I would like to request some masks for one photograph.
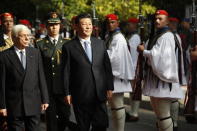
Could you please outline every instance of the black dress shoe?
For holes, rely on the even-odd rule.
[[[139,119],[139,117],[136,117],[131,115],[127,113],[126,112],[126,117],[125,121],[128,122],[137,122]]]

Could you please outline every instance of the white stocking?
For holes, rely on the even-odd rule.
[[[140,101],[136,100],[132,100],[133,94],[134,93],[130,93],[130,103],[131,109],[129,113],[132,117],[133,116],[138,117],[138,114],[140,105]]]
[[[153,99],[154,103],[155,108],[154,106],[155,113],[158,119],[158,125],[159,131],[173,131],[173,124],[172,120],[170,116],[170,111],[171,101],[173,100],[169,99],[154,98],[152,96],[151,101],[152,101]]]
[[[124,94],[122,93],[117,93],[113,94],[113,95],[111,103],[112,114],[113,128],[114,126],[113,130],[116,131],[124,131],[125,123],[125,110],[123,101],[124,97]]]
[[[179,102],[177,101],[172,101],[171,107],[171,111],[170,111],[174,125],[174,127],[177,127],[179,125],[177,123],[179,111]]]

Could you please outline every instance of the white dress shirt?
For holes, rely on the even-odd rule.
[[[59,35],[58,35],[54,37],[50,37],[49,35],[50,42],[51,41],[53,44],[55,39],[55,45],[56,45],[58,41]]]
[[[83,48],[84,49],[85,49],[84,42],[88,41],[87,42],[88,44],[91,48],[91,42],[90,37],[86,39],[83,39],[78,36],[80,42]]]
[[[20,61],[21,61],[20,52],[22,51],[25,58],[26,60],[26,50],[24,49],[21,50],[16,47],[15,45],[14,47],[15,51]]]

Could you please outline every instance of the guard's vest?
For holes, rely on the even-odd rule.
[[[178,52],[178,59],[177,57],[178,63],[178,68],[179,82],[181,84],[183,84],[183,80],[182,76],[183,72],[182,73],[183,66],[182,68],[183,64],[183,58],[182,60],[183,56],[183,52],[182,49],[181,44],[178,39],[175,33],[173,33],[175,41],[175,53]]]
[[[124,37],[127,43],[127,46],[130,53],[130,50],[129,43],[127,39],[121,32],[122,31],[117,31],[113,33],[107,37],[105,41],[106,49],[109,49],[110,46],[114,36],[117,34],[121,33]]]
[[[108,34],[110,35],[106,38],[105,43],[107,49],[109,49],[110,46],[114,36],[119,33],[122,33],[119,31],[117,31],[111,34]]]

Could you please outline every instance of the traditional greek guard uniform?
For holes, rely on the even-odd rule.
[[[139,22],[140,21],[136,18],[129,18],[128,21],[128,34],[127,38],[129,46],[130,52],[134,67],[134,70],[136,70],[136,69],[138,58],[137,46],[141,43],[141,40],[139,35],[137,31],[137,25]],[[133,99],[134,93],[140,93],[141,95],[141,92],[134,92],[130,93],[130,105],[131,109],[130,110],[126,115],[126,121],[129,122],[133,122],[138,121],[139,117],[138,119],[138,113],[140,104],[140,100]],[[139,88],[141,88],[140,86]]]
[[[145,71],[146,71],[143,91],[143,95],[150,96],[151,102],[151,104],[156,115],[158,120],[157,123],[158,127],[160,131],[172,131],[173,129],[173,123],[170,114],[170,109],[171,103],[173,100],[180,99],[184,97],[182,88],[180,88],[180,78],[181,74],[182,74],[180,70],[183,68],[179,67],[177,60],[178,61],[184,58],[182,58],[182,53],[181,46],[179,45],[175,45],[177,44],[174,36],[172,32],[170,32],[168,27],[166,26],[159,28],[158,29],[155,36],[151,39],[149,40],[148,44],[147,49],[143,51],[143,56],[147,59],[146,62]],[[164,19],[166,16],[166,21],[168,18],[168,13],[164,10],[158,10],[156,13],[156,20],[159,15]],[[181,52],[180,58],[181,59],[177,58],[175,50],[177,48],[179,48]]]
[[[178,43],[180,46],[181,52],[183,52],[182,49],[182,42],[180,36],[177,32],[177,28],[179,23],[179,20],[178,19],[174,17],[170,17],[169,20],[170,24],[169,22],[169,27],[170,29],[174,35],[176,43]],[[178,122],[179,108],[179,104],[178,100],[173,100],[171,106],[171,108],[170,113],[173,121],[174,127],[173,127],[174,129],[172,130],[177,131],[178,129],[178,125],[177,120]],[[184,62],[183,58],[181,61],[178,61],[178,58],[177,61],[180,67],[180,64],[183,66],[181,66],[182,68],[182,72],[181,70],[182,75],[178,77],[181,77],[182,79],[178,82],[182,85],[180,86],[183,86],[187,84],[186,80],[184,64],[183,64]],[[180,54],[180,49],[179,51],[176,45],[175,50],[177,58],[181,55]],[[179,63],[182,62],[183,62],[183,63]]]
[[[130,53],[129,52],[126,39],[120,31],[119,27],[117,27],[117,28],[110,32],[109,36],[106,40],[107,50],[110,60],[112,68],[112,70],[114,78],[114,88],[112,100],[111,102],[112,116],[114,131],[124,131],[125,121],[125,114],[124,101],[123,103],[124,97],[124,93],[127,92],[132,92],[131,81],[134,77],[134,68]],[[110,14],[105,17],[108,21],[112,20],[117,22],[118,18],[115,14]]]

